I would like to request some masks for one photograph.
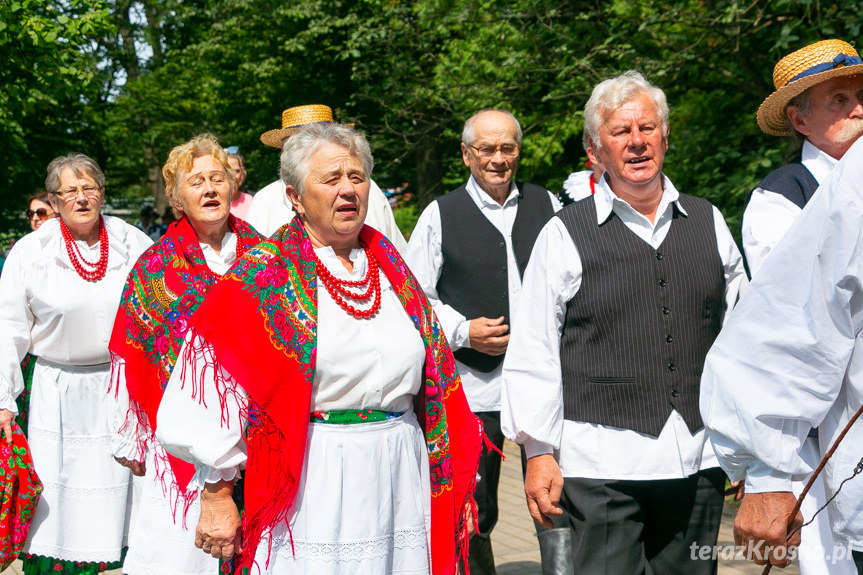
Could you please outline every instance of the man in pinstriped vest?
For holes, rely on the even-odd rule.
[[[662,170],[669,139],[668,107],[664,93],[634,70],[598,84],[585,108],[588,156],[606,169],[592,196],[563,208],[540,232],[524,277],[522,299],[504,365],[500,420],[505,434],[525,447],[528,459],[525,489],[532,517],[546,524],[564,508],[572,518],[575,573],[622,575],[647,573],[705,575],[716,573],[715,555],[691,552],[715,545],[720,522],[725,479],[708,444],[699,411],[699,387],[704,358],[746,278],[741,255],[719,211],[705,200],[678,192]]]

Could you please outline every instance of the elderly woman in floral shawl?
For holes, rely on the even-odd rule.
[[[171,573],[185,575],[216,575],[219,571],[219,560],[202,554],[194,548],[194,534],[175,513],[178,502],[197,508],[196,491],[187,487],[195,469],[191,465],[166,454],[154,436],[157,410],[188,328],[189,318],[215,282],[240,257],[262,239],[250,226],[228,213],[235,182],[226,154],[211,135],[205,134],[173,149],[163,169],[167,195],[172,207],[183,216],[170,225],[165,235],[139,258],[127,280],[109,348],[112,353],[112,386],[120,401],[116,421],[118,431],[112,446],[115,458],[142,478],[135,481],[136,494],[129,534],[129,549],[123,565],[124,575]]]
[[[191,319],[191,327],[159,412],[158,437],[168,452],[196,464],[196,484],[204,487],[196,544],[215,557],[229,557],[239,548],[238,569],[255,565],[251,572],[268,574],[313,573],[317,574],[456,573],[459,556],[464,554],[474,506],[472,496],[482,438],[481,422],[469,411],[448,345],[420,287],[389,240],[364,224],[373,162],[366,139],[344,124],[315,124],[299,128],[283,146],[280,175],[298,217],[247,253],[214,288]],[[241,527],[230,493],[241,468],[244,472],[245,515]]]

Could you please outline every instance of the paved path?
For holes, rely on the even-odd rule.
[[[492,537],[494,548],[498,575],[541,575],[540,556],[532,521],[527,511],[523,490],[523,483],[518,446],[507,441],[504,448],[506,459],[502,466],[499,494],[500,504],[500,518]],[[722,560],[720,554],[719,575],[760,575],[762,568],[744,560]],[[732,525],[735,512],[726,508],[719,536],[719,546],[733,545]],[[778,575],[800,575],[795,564],[784,570],[774,569],[771,573]],[[21,575],[20,562],[16,562],[2,575]],[[106,573],[105,575],[122,575],[120,569]]]

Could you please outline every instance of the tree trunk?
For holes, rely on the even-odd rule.
[[[434,126],[421,134],[415,148],[416,166],[416,192],[415,196],[420,213],[435,197],[444,194],[440,141],[440,126]]]

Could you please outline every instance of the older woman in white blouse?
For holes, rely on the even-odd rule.
[[[198,472],[191,482],[202,489],[196,544],[212,556],[229,557],[240,550],[237,566],[268,574],[309,573],[322,574],[455,573],[458,557],[466,548],[482,426],[468,409],[452,356],[424,294],[389,240],[365,224],[372,160],[367,141],[349,126],[319,123],[300,128],[284,145],[280,172],[298,217],[247,253],[212,289],[191,320],[191,328],[159,407],[157,437],[168,452],[194,463]],[[230,496],[240,472],[244,477],[245,516],[242,524]]]
[[[52,208],[59,214],[17,242],[9,254],[0,283],[0,425],[9,440],[11,420],[17,411],[15,400],[25,386],[19,363],[28,352],[38,357],[34,370],[29,410],[28,436],[36,471],[45,486],[26,545],[25,573],[60,572],[95,573],[121,558],[130,473],[113,461],[110,450],[112,434],[111,419],[113,397],[108,395],[109,360],[108,343],[126,275],[138,257],[151,242],[146,235],[119,219],[101,215],[105,192],[105,178],[95,161],[80,153],[54,159],[49,165],[45,188],[52,194]],[[91,565],[73,565],[69,562],[85,562]]]
[[[112,354],[112,390],[119,398],[113,452],[118,461],[142,477],[135,480],[135,503],[129,529],[129,549],[123,565],[124,575],[172,574],[177,575],[218,575],[219,561],[198,552],[194,546],[194,530],[179,517],[184,508],[198,514],[197,492],[185,488],[194,471],[188,463],[169,458],[155,439],[156,415],[164,386],[168,381],[185,334],[188,318],[213,284],[247,250],[262,238],[247,224],[230,214],[230,197],[235,186],[227,154],[211,134],[202,134],[172,149],[162,170],[167,195],[172,207],[183,216],[170,225],[163,236],[141,256],[128,277],[110,346]]]

